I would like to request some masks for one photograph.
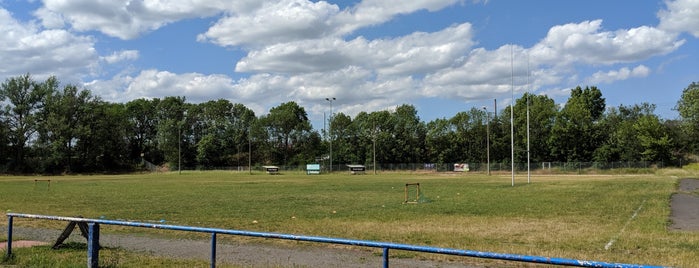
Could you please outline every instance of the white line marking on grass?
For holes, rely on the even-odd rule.
[[[630,223],[635,219],[642,208],[647,199],[646,199],[644,200],[643,200],[640,206],[636,209],[631,217],[630,217],[617,235],[612,238],[605,246],[605,250],[609,250],[611,247],[616,241],[625,231],[625,230]]]

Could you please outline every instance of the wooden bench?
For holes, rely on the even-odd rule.
[[[347,166],[349,169],[350,174],[354,175],[357,174],[365,174],[366,168],[364,165],[347,165]]]
[[[276,174],[280,174],[279,173],[280,168],[277,166],[263,166],[263,167],[268,174],[272,174],[272,175]]]

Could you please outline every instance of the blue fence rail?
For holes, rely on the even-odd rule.
[[[8,229],[6,253],[8,259],[12,254],[12,248],[13,218],[22,218],[80,222],[88,223],[88,246],[87,267],[98,267],[99,257],[99,242],[100,224],[183,231],[206,233],[211,233],[211,256],[210,267],[216,267],[216,252],[217,234],[266,238],[347,245],[377,248],[383,249],[383,267],[389,267],[389,249],[440,254],[521,262],[583,267],[649,268],[662,266],[653,266],[634,264],[613,263],[570,259],[487,252],[447,248],[443,248],[361,240],[287,234],[236,230],[213,228],[198,227],[111,220],[70,217],[15,213],[7,213],[8,221]]]

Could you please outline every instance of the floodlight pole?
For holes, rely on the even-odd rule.
[[[374,120],[373,125],[372,133],[373,139],[373,167],[374,175],[376,175],[377,174],[376,169],[376,125]]]
[[[529,108],[530,104],[529,102],[530,96],[529,92],[527,92],[527,100],[526,98],[527,104],[527,184],[531,183],[531,178],[530,159],[530,112]],[[529,80],[530,76],[529,61],[529,55],[527,58],[527,82],[528,86],[530,85],[530,81]]]
[[[511,172],[512,180],[512,186],[514,186],[515,173],[514,144],[514,111],[513,113],[514,107],[514,67],[513,58],[514,50],[513,52],[514,44],[511,47],[511,105],[510,109],[511,115],[510,121],[511,129],[511,164],[512,168]]]
[[[183,116],[182,121],[179,122],[178,144],[178,174],[182,175],[181,174],[181,167],[182,163],[181,154],[182,134],[182,127],[185,123],[186,122],[187,110],[183,111]]]
[[[182,127],[180,123],[178,134],[178,174],[181,174],[181,149],[182,131]]]
[[[252,128],[248,127],[248,147],[248,162],[249,174],[252,175],[251,162],[251,129]]]
[[[529,94],[527,94],[527,171],[528,177],[527,182],[530,183],[531,181],[530,159],[530,136],[529,115]]]
[[[329,138],[330,156],[329,154],[330,160],[330,166],[329,171],[332,172],[333,159],[332,156],[332,130],[333,110],[333,101],[335,101],[337,99],[334,97],[330,98],[326,98],[326,102],[327,100],[330,104],[330,111],[331,109],[330,117],[329,122],[330,120],[329,127]]]
[[[482,107],[486,114],[487,120],[486,119],[487,139],[487,175],[491,175],[490,168],[490,163],[489,144],[489,122],[490,120],[488,111],[486,106],[484,106]]]

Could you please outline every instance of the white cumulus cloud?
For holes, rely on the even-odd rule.
[[[667,8],[658,12],[658,16],[660,20],[659,28],[674,32],[688,32],[694,36],[699,38],[699,1],[693,0],[679,0],[669,1],[669,0],[665,2]]]
[[[624,67],[617,70],[613,70],[605,72],[602,71],[594,73],[589,79],[587,79],[590,84],[611,83],[615,81],[624,80],[635,77],[644,77],[648,76],[651,72],[649,68],[643,65],[640,65],[632,69],[627,68],[629,67]]]
[[[459,25],[455,25],[434,33],[417,32],[409,35],[392,39],[377,39],[371,41],[361,37],[348,41],[338,38],[328,38],[317,40],[307,40],[271,45],[259,50],[253,50],[236,64],[236,71],[247,72],[296,73],[331,71],[340,69],[350,66],[359,66],[372,70],[381,75],[396,75],[428,73],[451,65],[473,46],[471,24],[465,23]]]
[[[95,39],[88,37],[75,35],[67,31],[58,29],[44,29],[32,23],[22,23],[13,18],[7,10],[0,8],[0,58],[2,62],[0,66],[0,76],[4,78],[29,73],[40,79],[51,75],[55,75],[62,80],[70,82],[80,81],[82,76],[92,74],[97,67],[98,56],[94,47]]]
[[[135,60],[139,58],[139,51],[135,50],[121,50],[123,51],[118,51],[114,52],[110,55],[101,57],[104,61],[110,64],[111,64],[124,61],[131,61]]]
[[[552,27],[545,38],[531,49],[532,60],[540,64],[565,65],[574,63],[595,64],[609,64],[629,62],[644,60],[654,56],[666,54],[679,48],[684,42],[676,40],[676,35],[656,28],[645,26],[628,29],[622,29],[615,31],[602,31],[602,20],[594,20],[556,26]]]
[[[436,11],[459,2],[459,0],[415,0],[411,1],[395,0],[365,0],[350,8],[345,10],[333,19],[333,24],[337,26],[336,31],[339,35],[350,33],[360,28],[368,26],[380,24],[390,20],[397,15],[408,14],[420,10]]]
[[[212,99],[212,96],[219,96],[215,98],[231,98],[233,96],[233,88],[234,82],[230,77],[223,75],[206,75],[198,73],[175,73],[153,69],[148,69],[142,71],[135,76],[123,75],[114,76],[111,80],[95,80],[84,84],[87,88],[110,101],[121,102],[127,102],[133,99],[144,98],[163,98],[169,96],[186,96],[188,101],[197,102],[204,102]]]
[[[71,1],[57,0],[43,0],[44,6],[36,14],[44,23],[48,27],[54,27],[61,24],[60,19],[77,31],[99,31],[107,35],[123,39],[133,39],[144,33],[157,29],[170,23],[189,18],[204,17],[212,16],[220,13],[227,9],[250,1],[232,1],[241,3],[237,4],[225,1],[186,0],[178,1],[174,0],[170,1],[93,0],[75,0]]]
[[[322,1],[314,2],[303,0],[284,0],[286,1],[265,2],[260,8],[248,13],[235,13],[222,18],[205,33],[201,34],[196,38],[200,41],[209,41],[222,46],[236,46],[241,45],[246,46],[262,44],[269,44],[319,38],[325,36],[331,29],[328,21],[339,12],[339,6]]]

